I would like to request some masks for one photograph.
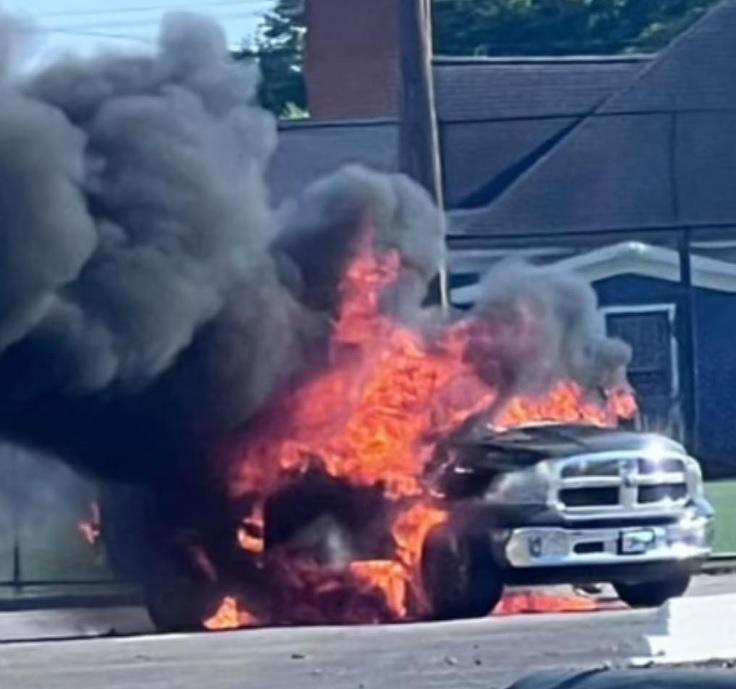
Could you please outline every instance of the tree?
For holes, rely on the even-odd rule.
[[[306,32],[304,4],[305,0],[279,0],[274,8],[266,14],[260,23],[253,39],[233,55],[235,59],[256,59],[261,67],[262,79],[259,95],[262,105],[280,117],[289,118],[306,116],[307,106],[306,86],[303,72],[304,38]]]
[[[653,52],[663,47],[720,0],[436,0],[434,8],[435,43],[436,53],[450,55],[504,56],[532,55],[549,56],[572,54],[616,54],[630,52]]]
[[[436,54],[449,55],[504,56],[553,56],[577,54],[615,54],[631,52],[653,52],[663,47],[720,0],[434,0],[434,37]],[[263,73],[261,96],[263,105],[282,117],[307,112],[307,97],[303,71],[304,41],[306,30],[304,0],[278,0],[274,9],[266,15],[251,46],[246,46],[236,57],[258,57]]]

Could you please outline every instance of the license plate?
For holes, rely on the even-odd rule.
[[[620,550],[622,554],[639,554],[647,552],[654,545],[655,539],[655,533],[650,529],[637,529],[633,530],[622,531],[620,539]]]

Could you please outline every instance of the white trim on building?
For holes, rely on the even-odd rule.
[[[638,241],[625,241],[559,260],[549,264],[564,270],[571,270],[593,282],[625,275],[637,275],[677,283],[681,280],[679,252],[670,248],[657,246]],[[736,264],[691,253],[691,268],[692,284],[697,287],[732,293],[736,293]],[[452,302],[459,305],[473,304],[478,297],[479,283],[452,289]],[[498,258],[499,252],[490,250],[486,253],[487,265]],[[480,266],[480,249],[473,252],[472,261],[475,266]],[[450,263],[457,266],[463,262],[459,257]],[[511,251],[506,255],[517,255]]]

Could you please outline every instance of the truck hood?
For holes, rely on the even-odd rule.
[[[578,424],[544,424],[517,428],[503,431],[495,430],[487,426],[476,426],[457,437],[451,443],[456,451],[453,455],[463,464],[478,465],[492,465],[497,469],[512,469],[530,465],[542,460],[569,457],[573,455],[614,451],[650,450],[655,444],[660,452],[681,454],[685,451],[680,444],[666,437],[656,434]]]

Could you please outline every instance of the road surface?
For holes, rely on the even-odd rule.
[[[119,631],[132,632],[146,624],[142,610],[127,610],[6,613],[0,616],[0,636],[11,641],[0,645],[0,688],[5,689],[70,689],[87,688],[118,689],[347,689],[491,689],[503,687],[532,672],[545,669],[595,666],[607,661],[622,661],[638,651],[636,639],[647,631],[654,612],[622,610],[578,614],[521,616],[461,622],[372,627],[252,630],[215,634],[185,635],[148,635],[70,640],[17,641],[31,636],[60,635],[65,624],[71,633],[101,632],[114,617]],[[736,577],[699,577],[692,595],[736,591]]]

